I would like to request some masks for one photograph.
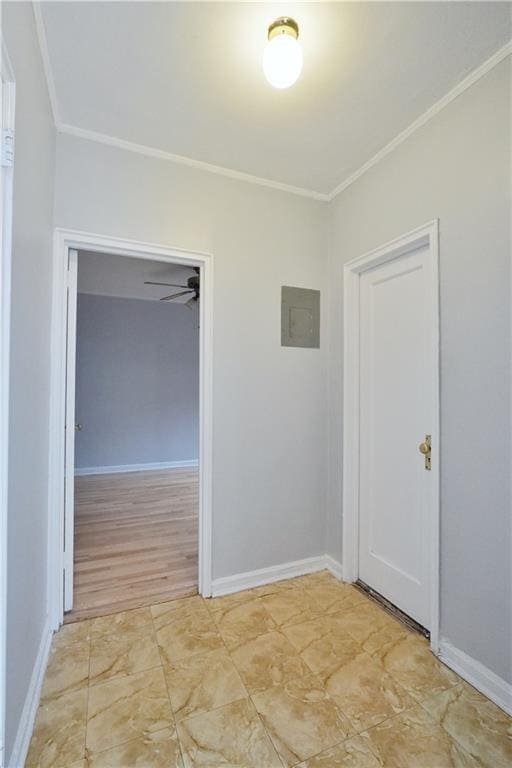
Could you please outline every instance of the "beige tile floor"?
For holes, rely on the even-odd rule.
[[[26,766],[44,768],[194,768],[204,766],[230,768],[430,768],[509,768],[512,764],[512,720],[431,655],[426,641],[408,630],[352,586],[340,584],[326,572],[320,573],[207,601],[197,596],[68,625],[55,636]]]

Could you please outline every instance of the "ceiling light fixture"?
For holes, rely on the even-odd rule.
[[[268,42],[265,48],[263,58],[263,68],[266,78],[273,87],[280,89],[284,89],[293,85],[301,74],[303,63],[303,57],[302,50],[298,42],[299,28],[296,21],[288,17],[279,17],[268,27]]]

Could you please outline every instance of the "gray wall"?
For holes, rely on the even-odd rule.
[[[14,170],[14,226],[13,237],[9,465],[8,494],[7,677],[6,755],[11,751],[46,619],[46,563],[48,474],[48,443],[50,356],[50,297],[55,133],[35,29],[32,6],[28,3],[3,3],[3,34],[14,69],[17,83],[16,100],[16,156]]]
[[[83,430],[75,434],[75,463],[77,468],[178,461],[198,458],[198,397],[199,337],[197,308],[190,310],[183,304],[79,294],[77,308],[77,342],[76,421],[82,424]]]
[[[297,349],[280,347],[280,297],[282,284],[320,289],[325,296],[327,264],[327,208],[325,204],[65,135],[57,136],[56,225],[214,253],[213,404],[213,574],[215,578],[325,553],[327,379],[324,310],[322,316],[321,349]]]
[[[341,522],[342,348],[342,263],[434,218],[440,218],[441,387],[441,632],[456,646],[512,682],[511,594],[510,401],[510,331],[511,189],[510,60],[499,65],[344,192],[331,204],[330,279],[330,305],[333,330],[330,354],[331,413],[328,548],[333,557],[341,558]]]

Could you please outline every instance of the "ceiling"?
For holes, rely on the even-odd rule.
[[[97,132],[181,156],[327,195],[512,37],[511,4],[488,2],[313,2],[309,3],[185,2],[45,2],[40,5],[60,123]],[[304,70],[298,82],[286,92],[273,89],[262,75],[261,60],[268,25],[277,15],[292,15],[300,24],[300,39],[304,53]]]
[[[144,285],[145,280],[186,284],[186,280],[194,274],[192,268],[160,262],[108,254],[84,251],[80,251],[78,259],[78,293],[85,293],[123,298],[157,300],[162,297],[179,291],[179,289]],[[167,304],[185,303],[193,294],[179,298]]]

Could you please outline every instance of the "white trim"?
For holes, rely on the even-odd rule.
[[[432,119],[442,110],[512,53],[512,39],[476,68],[453,88],[383,147],[372,157],[330,191],[325,193],[300,187],[235,170],[167,152],[157,148],[139,144],[98,132],[64,123],[60,120],[58,103],[45,30],[40,4],[34,0],[33,4],[38,37],[46,80],[56,128],[59,132],[92,141],[180,164],[243,181],[326,202],[330,202],[412,135]]]
[[[43,16],[41,8],[41,3],[34,0],[32,4],[35,21],[36,30],[44,72],[46,79],[48,94],[54,122],[56,127],[60,124],[60,118],[56,91],[50,59],[44,22]]]
[[[329,572],[339,580],[343,580],[343,568],[341,563],[329,555],[325,555],[325,566]]]
[[[65,418],[64,503],[65,509],[74,511],[75,479],[74,475],[75,453],[75,405],[76,373],[77,301],[78,269],[78,252],[74,249],[68,249],[67,260],[65,295],[66,328],[65,391]],[[64,608],[66,612],[73,608],[74,583],[74,513],[65,516],[64,537]]]
[[[211,254],[72,230],[55,229],[54,241],[52,301],[50,417],[49,462],[49,520],[48,561],[50,565],[48,576],[48,602],[52,629],[57,629],[63,618],[63,552],[64,510],[63,481],[64,453],[66,323],[65,300],[68,249],[73,249],[115,254],[138,258],[199,266],[201,270],[202,298],[200,305],[200,418],[199,455],[200,495],[199,502],[199,590],[205,598],[211,594],[212,488],[212,369],[213,335],[213,258]]]
[[[186,165],[251,183],[274,188],[279,190],[325,202],[330,202],[410,137],[414,133],[425,125],[454,100],[477,82],[512,53],[512,41],[509,41],[461,81],[456,86],[430,107],[406,128],[397,135],[366,162],[328,193],[319,192],[264,178],[180,156],[159,149],[138,144],[97,132],[66,124],[56,123],[57,130],[74,136],[177,163]]]
[[[1,70],[3,81],[15,85],[16,80],[12,64],[5,41],[2,35],[0,35],[1,51]],[[14,128],[14,104],[12,104],[10,110],[12,119],[11,123],[8,127]]]
[[[61,123],[56,126],[58,131],[62,133],[147,156],[227,177],[233,179],[271,188],[288,193],[321,201],[328,201],[328,194],[253,175],[248,173],[212,164],[176,154],[160,149],[140,144],[87,129]]]
[[[82,476],[124,473],[183,468],[189,468],[198,467],[199,461],[196,459],[178,461],[145,463],[136,464],[118,465],[75,468],[75,476]]]
[[[4,765],[6,710],[7,581],[8,482],[10,349],[11,281],[12,247],[14,166],[0,168],[0,357],[0,766]],[[16,88],[14,74],[4,39],[0,35],[0,128],[15,130],[15,106]]]
[[[212,581],[212,589],[211,594],[215,597],[225,595],[284,580],[324,570],[328,568],[325,555],[321,555],[256,570],[219,578]]]
[[[19,768],[25,764],[41,695],[41,691],[48,662],[53,633],[48,618],[45,623],[37,656],[34,666],[19,723],[15,740],[8,764],[9,768]]]
[[[430,408],[434,416],[431,429],[433,450],[432,455],[431,487],[430,550],[430,618],[431,648],[436,653],[438,646],[439,620],[439,512],[440,508],[439,489],[440,443],[439,436],[439,330],[438,221],[434,220],[344,265],[344,302],[343,435],[343,579],[352,583],[358,579],[359,450],[359,279],[361,274],[367,270],[423,246],[430,247],[430,270],[433,323],[431,330],[431,362],[433,386]]]
[[[461,677],[512,717],[512,685],[497,675],[484,665],[456,647],[447,640],[443,638],[440,643],[438,656],[441,660]]]
[[[435,103],[366,162],[337,186],[327,195],[327,199],[331,201],[394,150],[407,139],[431,120],[448,105],[483,77],[512,53],[512,41],[509,41],[461,81],[451,90]]]
[[[257,176],[252,174],[179,155],[154,147],[143,145],[99,132],[67,124],[61,121],[58,101],[49,52],[45,26],[40,2],[33,0],[33,8],[38,39],[55,126],[58,132],[151,157],[194,168],[248,183],[254,184],[308,198],[326,202],[329,198],[328,194],[300,187],[275,180]]]

